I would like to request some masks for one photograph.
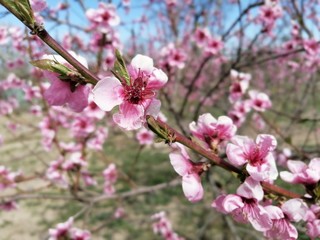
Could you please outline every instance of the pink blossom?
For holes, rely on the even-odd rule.
[[[73,224],[73,218],[69,218],[66,222],[57,224],[55,229],[49,229],[49,240],[57,240],[61,239],[66,238],[69,236],[69,231],[70,231]]]
[[[93,120],[92,119],[85,116],[79,116],[75,118],[74,121],[71,126],[71,129],[70,129],[74,137],[75,136],[77,138],[86,138],[89,134],[93,133],[95,129],[95,125]]]
[[[287,148],[283,148],[282,150],[283,151],[279,153],[277,157],[277,164],[280,166],[287,167],[287,162],[292,155],[291,149]],[[280,176],[281,178],[281,174],[280,172]]]
[[[201,29],[203,28],[197,28],[194,35],[194,40],[198,46],[199,47],[204,47],[208,42],[208,41],[211,37],[211,35],[208,29],[207,28]]]
[[[82,170],[81,172],[81,176],[85,185],[88,186],[92,186],[97,184],[97,183],[90,173],[86,170]]]
[[[88,165],[84,158],[83,159],[82,153],[78,152],[74,152],[76,153],[72,153],[70,157],[69,157],[67,161],[66,161],[62,164],[62,168],[67,171],[70,171],[79,169]]]
[[[12,211],[17,209],[17,207],[18,207],[16,202],[15,201],[11,201],[12,200],[8,201],[2,202],[0,204],[0,209],[7,212]]]
[[[245,181],[237,190],[237,194],[221,195],[213,202],[211,206],[217,209],[217,211],[221,212],[225,214],[231,214],[235,220],[239,222],[244,223],[250,222],[255,229],[259,231],[264,231],[270,229],[272,225],[272,223],[267,212],[263,207],[258,204],[258,201],[261,201],[263,198],[263,190],[259,182],[255,181],[252,177],[248,177]]]
[[[12,172],[4,166],[0,166],[0,190],[2,190],[11,187],[15,187],[15,181],[16,177],[20,175],[20,173],[18,172]]]
[[[90,240],[91,238],[91,234],[88,230],[84,230],[76,228],[72,228],[70,231],[70,239],[73,240]]]
[[[320,237],[320,219],[315,219],[315,220],[307,222],[306,226],[307,228],[307,233],[309,237],[313,240],[315,240],[315,239]]]
[[[244,73],[236,71],[237,70],[231,70],[230,75],[232,83],[231,82],[230,90],[230,94],[229,98],[230,102],[234,102],[240,99],[244,94],[248,88],[249,86],[249,82],[251,79],[251,75],[249,74]]]
[[[219,54],[222,49],[223,49],[224,45],[224,44],[220,38],[216,37],[217,38],[212,37],[208,40],[207,44],[204,49],[205,53],[215,55]]]
[[[30,2],[32,9],[33,10],[37,12],[43,11],[47,6],[46,1],[44,0],[30,0]]]
[[[268,95],[264,93],[256,91],[257,90],[250,90],[248,94],[249,94],[251,100],[251,104],[253,109],[260,112],[264,112],[267,109],[271,108],[272,104],[270,100]]]
[[[114,5],[100,2],[98,8],[99,9],[89,9],[86,11],[86,15],[89,20],[91,24],[91,28],[93,29],[97,29],[100,31],[104,33],[108,33],[110,30],[110,28],[119,25],[120,21],[119,17],[116,13],[116,9]]]
[[[245,136],[239,136],[237,135],[231,139],[231,143],[227,145],[226,153],[228,158],[230,162],[236,166],[242,166],[247,163],[246,169],[251,176],[257,181],[271,181],[277,179],[278,173],[272,151],[276,148],[277,142],[273,135],[261,134],[257,136],[255,143],[252,139]]]
[[[64,188],[67,188],[68,186],[66,177],[63,174],[62,169],[62,165],[64,161],[64,158],[62,157],[61,156],[58,160],[54,161],[51,162],[49,167],[46,172],[46,178],[56,184]]]
[[[113,215],[115,219],[119,219],[124,217],[125,215],[125,209],[121,207],[118,207],[115,211]]]
[[[139,129],[145,122],[145,115],[152,115],[156,117],[160,110],[160,106],[161,104],[159,100],[155,99],[155,91],[161,88],[166,83],[168,79],[164,72],[154,67],[153,66],[153,60],[146,56],[138,55],[132,59],[131,64],[128,68],[130,76],[130,82],[129,86],[126,82],[120,82],[116,77],[107,77],[99,81],[93,89],[94,102],[104,111],[111,111],[115,106],[119,105],[119,113],[113,114],[113,120],[121,127],[127,130]]]
[[[281,208],[275,206],[269,205],[271,206],[266,206],[265,208],[269,215],[272,220],[272,227],[268,230],[264,232],[264,234],[267,238],[274,239],[283,239],[292,240],[297,239],[298,235],[298,233],[295,227],[286,219],[285,215],[281,209]]]
[[[1,26],[0,29],[0,45],[5,45],[9,40],[8,36],[8,32],[7,27]]]
[[[199,116],[197,123],[195,122],[190,123],[189,126],[191,132],[193,136],[199,139],[206,144],[206,147],[216,149],[217,146],[222,142],[230,139],[234,136],[237,129],[233,122],[229,117],[225,116],[221,116],[216,120],[210,113],[206,113]]]
[[[73,111],[77,112],[81,112],[88,104],[88,96],[90,91],[89,87],[85,85],[81,85],[77,86],[75,90],[71,90],[70,82],[64,82],[58,78],[58,74],[53,72],[45,71],[44,76],[50,80],[51,84],[49,88],[44,92],[44,97],[50,105],[59,106],[68,105]],[[42,58],[44,59],[55,60],[62,64],[68,65],[66,61],[61,56],[57,55],[44,55]],[[80,63],[86,67],[88,67],[87,63],[85,59],[81,57],[76,55],[73,51],[69,53],[74,56]]]
[[[162,64],[163,66],[167,65],[174,68],[175,67],[179,68],[180,69],[184,68],[185,64],[186,59],[187,61],[187,56],[184,52],[184,51],[175,47],[173,43],[169,43],[169,44],[161,49],[160,54],[164,59],[162,60]]]
[[[118,175],[116,167],[117,166],[113,163],[112,163],[103,171],[103,175],[106,182],[107,181],[111,183],[115,183],[117,179]]]
[[[182,144],[176,143],[175,146],[177,146],[180,151],[169,154],[170,162],[174,169],[182,178],[182,186],[184,194],[189,201],[194,202],[200,201],[203,197],[204,192],[199,174],[201,174],[203,170],[202,168],[202,164],[198,165],[192,162],[190,158]]]
[[[116,167],[116,165],[112,163],[103,171],[104,181],[105,179],[104,186],[104,194],[108,195],[109,196],[115,193],[115,189],[113,185],[116,182],[118,175]]]
[[[136,139],[138,140],[140,145],[149,145],[153,144],[154,137],[154,133],[151,131],[144,128],[143,128],[139,130],[136,135]]]
[[[100,127],[94,131],[94,135],[88,140],[87,144],[88,148],[96,150],[101,150],[103,149],[103,145],[105,142],[108,136],[108,130],[106,128]]]
[[[184,240],[184,238],[178,236],[178,234],[173,231],[171,222],[168,219],[165,212],[161,211],[161,212],[155,214],[151,216],[151,218],[154,222],[152,226],[153,228],[153,232],[160,235],[166,240]]]
[[[297,184],[297,183],[308,184],[313,184],[317,183],[320,179],[320,158],[313,158],[308,165],[301,161],[288,160],[287,162],[287,166],[291,172],[285,171],[280,172],[280,176],[284,181]]]

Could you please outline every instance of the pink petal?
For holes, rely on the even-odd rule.
[[[149,74],[152,73],[152,72],[154,68],[153,63],[153,59],[147,56],[142,55],[138,54],[133,58],[131,62],[131,66],[137,70],[139,70],[139,69],[144,72]]]
[[[306,204],[300,199],[291,199],[287,201],[281,206],[282,211],[286,214],[286,215],[289,219],[291,221],[297,222],[305,218],[308,208]]]
[[[223,201],[223,207],[226,212],[230,213],[239,208],[243,208],[244,206],[244,204],[241,197],[237,195],[233,194],[228,194]]]
[[[293,173],[299,173],[303,171],[307,168],[307,166],[304,162],[300,161],[288,160],[287,162],[287,166],[289,170]]]
[[[69,95],[68,102],[68,106],[73,110],[76,112],[80,112],[85,108],[88,106],[88,97],[90,89],[88,86],[87,86],[79,85],[74,92]]]
[[[136,104],[131,104],[127,102],[125,102],[120,105],[120,109],[119,113],[114,114],[113,117],[114,122],[118,124],[121,127],[127,130],[134,130],[140,128],[143,124],[145,120],[144,119],[144,110],[143,106]]]
[[[169,153],[170,162],[174,169],[180,176],[184,176],[184,175],[188,174],[188,173],[192,167],[188,159],[184,158],[180,153],[171,153],[170,155]]]
[[[226,152],[228,159],[232,164],[236,166],[240,166],[244,165],[247,161],[245,155],[244,157],[243,151],[240,147],[235,145],[231,143],[230,143],[228,144],[227,145]]]
[[[259,182],[255,180],[251,177],[247,177],[244,183],[239,186],[237,190],[237,194],[248,199],[256,199],[260,202],[263,198],[264,194],[262,187]]]
[[[122,88],[120,81],[117,78],[113,77],[106,77],[97,83],[92,91],[93,95],[93,100],[98,106],[100,108],[105,111],[110,111],[114,107],[122,103],[124,101],[123,100],[120,95],[120,91]]]
[[[189,201],[194,202],[200,201],[203,197],[203,188],[201,182],[201,180],[198,174],[191,174],[183,176],[182,182],[182,186],[184,194]]]
[[[152,89],[159,89],[165,85],[167,83],[168,79],[167,75],[161,70],[155,68],[152,73],[149,79],[148,83],[147,88]]]

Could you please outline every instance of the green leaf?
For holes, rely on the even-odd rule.
[[[113,68],[112,72],[121,82],[126,81],[124,82],[128,85],[130,85],[130,77],[127,69],[126,66],[125,62],[122,56],[118,50],[116,49],[115,53],[116,57],[116,60],[114,64],[114,68]]]
[[[49,71],[57,73],[63,75],[68,75],[68,73],[73,72],[73,71],[64,65],[57,62],[53,60],[47,59],[40,59],[42,60],[37,60],[29,62],[34,66],[40,68],[40,69]]]

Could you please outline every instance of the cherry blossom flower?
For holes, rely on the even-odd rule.
[[[16,177],[20,175],[22,173],[16,172],[12,172],[4,166],[0,166],[0,190],[2,190],[11,187],[15,187],[15,181]]]
[[[72,226],[74,222],[73,218],[71,216],[66,222],[57,224],[56,227],[56,228],[49,229],[49,240],[58,240],[62,239],[79,240],[90,240],[91,238],[91,234],[89,231],[80,229],[73,227]]]
[[[77,112],[81,112],[88,104],[88,96],[91,89],[86,85],[80,85],[76,87],[74,91],[71,90],[70,83],[62,81],[58,78],[58,74],[53,72],[45,71],[44,76],[50,80],[51,84],[49,88],[44,92],[44,97],[50,105],[55,106],[59,106],[68,105],[73,111]],[[70,67],[67,63],[65,59],[64,59],[59,55],[45,55],[41,58],[44,59],[54,60],[62,64],[68,65]],[[70,54],[77,59],[80,63],[86,67],[88,67],[87,62],[84,58],[77,55],[73,52],[70,52]]]
[[[153,60],[147,56],[137,55],[132,59],[131,64],[128,68],[130,79],[130,83],[120,82],[116,77],[107,77],[99,81],[93,89],[94,102],[104,111],[111,111],[115,106],[119,105],[119,113],[114,114],[113,117],[114,122],[126,130],[131,130],[140,128],[145,122],[145,115],[152,115],[156,117],[160,110],[160,106],[161,104],[159,100],[155,99],[155,91],[161,88],[166,83],[168,79],[165,73],[153,66]]]
[[[291,199],[282,204],[280,208],[275,206],[266,206],[265,208],[268,212],[271,219],[272,219],[273,225],[270,229],[265,232],[264,235],[269,238],[282,239],[297,239],[298,233],[296,229],[289,221],[297,222],[303,219],[306,215],[308,208],[306,204],[300,199]]]
[[[7,27],[1,26],[0,29],[0,45],[5,45],[9,40],[8,35],[8,31]]]
[[[91,24],[90,28],[95,29],[97,29],[103,33],[108,33],[110,30],[110,28],[119,25],[120,21],[119,17],[116,13],[116,9],[114,5],[100,2],[98,8],[99,9],[89,9],[86,11],[86,15],[89,20]]]
[[[230,75],[232,83],[231,82],[230,90],[229,88],[230,94],[229,99],[231,103],[235,102],[241,98],[249,87],[249,82],[251,79],[251,75],[246,73],[239,72],[235,70],[231,70]]]
[[[46,1],[44,0],[30,0],[30,3],[33,11],[39,12],[44,10],[47,6]]]
[[[212,37],[208,40],[207,44],[204,49],[205,53],[209,54],[210,55],[215,55],[219,54],[222,49],[223,49],[224,45],[224,44],[220,38],[216,37]]]
[[[249,94],[251,100],[251,104],[253,109],[260,112],[264,112],[267,109],[271,108],[272,104],[270,100],[268,95],[264,93],[256,91],[257,90],[250,90],[248,94]]]
[[[70,231],[73,224],[73,218],[69,218],[66,222],[57,224],[56,227],[57,228],[49,229],[49,240],[57,240],[61,239],[66,238],[69,236],[69,231]]]
[[[285,171],[280,172],[280,178],[287,182],[296,184],[300,183],[305,184],[312,184],[317,183],[320,179],[320,158],[313,158],[308,165],[301,161],[288,160],[287,162],[287,166],[291,172]]]
[[[242,166],[247,163],[246,169],[250,175],[257,181],[271,181],[277,179],[278,173],[272,151],[276,148],[277,142],[274,136],[266,134],[261,134],[257,136],[255,143],[252,139],[245,136],[239,136],[237,135],[231,139],[232,143],[228,143],[226,151],[227,156],[230,162],[236,166]]]
[[[204,191],[201,182],[200,174],[203,172],[203,168],[202,164],[196,164],[191,161],[190,158],[183,145],[177,143],[174,145],[178,147],[179,152],[174,152],[169,154],[170,162],[174,169],[182,178],[182,186],[184,194],[189,201],[194,202],[200,201],[203,197]]]
[[[187,55],[185,54],[183,50],[176,48],[173,43],[169,43],[169,44],[161,49],[160,54],[163,58],[162,63],[163,67],[167,65],[174,68],[175,67],[179,68],[180,69],[184,68],[186,59],[187,59]]]
[[[211,35],[208,29],[207,28],[201,29],[203,28],[197,28],[194,35],[194,39],[195,43],[199,46],[197,47],[204,47],[207,43],[211,36]]]
[[[190,123],[189,126],[191,132],[193,136],[199,139],[205,143],[207,148],[211,148],[216,149],[217,146],[224,141],[231,139],[235,134],[237,128],[229,117],[225,116],[221,116],[216,120],[210,113],[206,113],[199,116],[197,123],[195,122]]]
[[[153,144],[154,137],[154,133],[152,131],[145,129],[147,128],[143,128],[139,130],[136,135],[136,139],[138,140],[140,145],[149,145]]]
[[[307,226],[307,233],[309,237],[313,240],[320,236],[320,221],[319,217],[320,213],[320,206],[316,205],[311,205],[305,216],[304,220],[307,221],[306,228]]]
[[[10,201],[1,202],[0,205],[0,209],[7,212],[15,210],[18,208],[17,203],[14,201],[10,200]]]
[[[113,163],[112,163],[103,171],[104,181],[105,179],[104,186],[104,193],[109,196],[113,194],[114,194],[115,190],[114,186],[112,185],[116,182],[118,174],[117,172],[116,165]]]
[[[262,200],[264,195],[263,190],[259,182],[255,181],[252,177],[248,177],[243,184],[241,184],[237,190],[237,194],[220,195],[212,204],[212,207],[216,208],[216,210],[225,214],[231,214],[235,220],[241,223],[246,223],[250,222],[255,229],[259,231],[265,231],[271,228],[272,222],[269,217],[268,212],[262,206],[257,203]]]
[[[178,236],[178,234],[173,231],[171,222],[168,219],[165,212],[161,211],[161,212],[155,214],[151,216],[151,218],[154,222],[152,226],[153,228],[153,232],[160,235],[166,240],[184,240],[184,238]]]

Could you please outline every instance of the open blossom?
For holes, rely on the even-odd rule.
[[[237,71],[232,69],[230,73],[230,77],[232,82],[230,88],[230,94],[229,98],[230,102],[234,102],[240,99],[249,87],[249,82],[251,79],[251,75],[246,73],[239,72]]]
[[[89,86],[84,85],[80,85],[75,88],[73,92],[71,89],[70,83],[60,80],[57,73],[50,72],[45,70],[44,76],[49,79],[51,84],[49,88],[44,92],[44,97],[50,105],[55,106],[61,106],[66,105],[70,107],[73,111],[77,112],[81,112],[88,104],[88,97],[90,90]],[[68,65],[66,66],[71,67],[67,63],[65,59],[64,59],[59,55],[44,55],[41,59],[46,59],[58,61],[61,64]],[[77,59],[80,63],[86,67],[88,67],[87,61],[84,58],[77,55],[73,52],[70,52],[70,54]]]
[[[115,190],[114,185],[112,185],[116,182],[118,175],[116,167],[117,166],[113,163],[112,163],[103,171],[104,183],[104,192],[105,194],[110,196],[110,195],[114,194]]]
[[[66,222],[57,224],[56,227],[56,228],[49,229],[49,240],[58,240],[62,239],[79,240],[90,240],[91,238],[91,234],[89,231],[76,228],[72,226],[73,224],[73,219],[71,216]]]
[[[204,47],[207,43],[211,36],[211,35],[208,29],[207,28],[201,29],[203,28],[197,28],[194,35],[194,39],[195,43],[199,46],[197,47]]]
[[[272,104],[270,100],[268,95],[262,92],[259,92],[255,90],[250,90],[248,93],[251,100],[251,105],[253,109],[260,112],[264,112],[267,109],[271,108]]]
[[[209,112],[199,116],[197,123],[195,122],[190,123],[189,127],[191,131],[192,135],[199,139],[205,143],[207,148],[216,148],[217,145],[226,140],[228,140],[235,135],[237,128],[229,117],[225,116],[221,116],[216,120]]]
[[[227,145],[226,153],[228,158],[230,162],[236,166],[242,166],[247,163],[246,169],[250,175],[257,181],[271,181],[277,179],[278,173],[272,151],[276,148],[277,142],[274,136],[266,134],[261,134],[257,136],[255,143],[252,139],[245,136],[239,136],[237,135],[231,139],[231,143]]]
[[[121,82],[116,77],[107,77],[99,81],[93,89],[94,102],[104,111],[111,111],[115,106],[119,105],[119,113],[113,114],[113,120],[121,127],[127,130],[139,129],[145,122],[145,115],[152,115],[156,117],[160,110],[160,101],[155,98],[156,90],[158,90],[166,83],[168,79],[166,75],[163,71],[158,69],[153,66],[153,60],[147,56],[137,55],[132,59],[131,64],[128,68],[131,83]]]
[[[304,219],[305,220],[307,221],[306,228],[307,226],[307,233],[309,237],[313,240],[320,236],[320,220],[318,216],[320,215],[320,206],[316,205],[311,205]]]
[[[119,17],[116,13],[116,9],[114,5],[100,2],[98,8],[96,9],[89,9],[86,11],[86,15],[89,20],[91,24],[91,29],[96,29],[96,28],[100,31],[104,33],[108,33],[109,32],[111,27],[119,25],[120,21]]]
[[[237,194],[221,195],[212,203],[212,207],[216,208],[220,212],[227,214],[231,214],[235,220],[242,223],[246,223],[250,222],[255,229],[259,231],[265,231],[271,228],[272,222],[267,212],[264,208],[257,203],[263,199],[263,190],[259,182],[255,181],[252,177],[248,177],[245,181],[237,190]]]
[[[320,158],[314,158],[310,161],[309,165],[301,161],[288,160],[287,162],[287,166],[291,172],[285,171],[280,172],[280,176],[284,181],[297,184],[297,183],[308,184],[313,184],[317,183],[320,179]]]
[[[307,205],[300,199],[291,199],[282,204],[280,208],[275,206],[266,206],[265,208],[268,212],[269,215],[272,220],[273,224],[272,228],[271,228],[264,233],[266,237],[274,239],[297,239],[298,233],[296,229],[290,222],[297,222],[303,219],[307,213],[308,209]]]
[[[155,214],[151,216],[151,217],[154,222],[152,226],[153,228],[153,232],[160,235],[166,240],[184,240],[184,238],[180,237],[173,231],[171,223],[166,216],[165,212],[161,211],[161,212]]]
[[[47,6],[46,1],[44,0],[30,0],[30,3],[33,10],[37,12],[43,11]]]
[[[171,67],[176,67],[180,69],[184,68],[187,57],[186,53],[182,50],[175,47],[173,43],[169,43],[168,45],[162,48],[160,53],[163,58],[165,58],[161,61],[163,62],[162,65],[167,65]]]
[[[153,143],[154,137],[154,133],[151,131],[144,128],[143,128],[139,130],[136,135],[136,139],[138,140],[140,145],[151,145]]]
[[[176,143],[176,145],[181,152],[174,152],[169,155],[170,160],[171,164],[176,172],[182,177],[182,186],[184,194],[188,200],[192,202],[196,202],[202,199],[204,191],[201,182],[200,174],[203,172],[202,164],[198,165],[192,162],[190,158],[183,145]]]

